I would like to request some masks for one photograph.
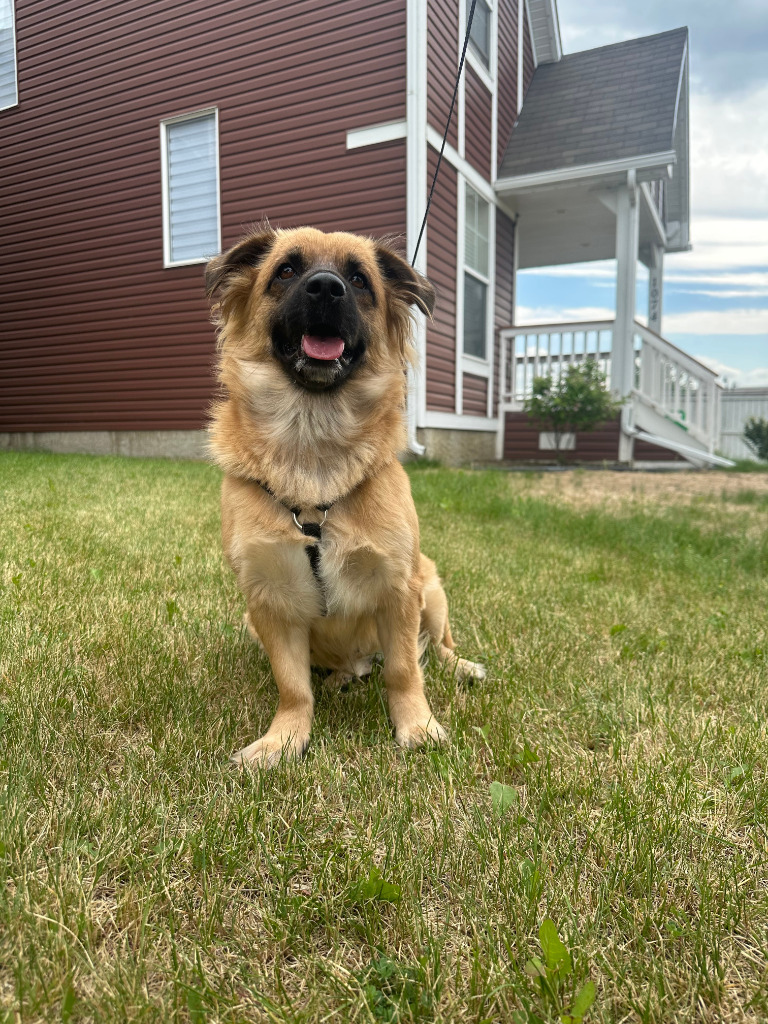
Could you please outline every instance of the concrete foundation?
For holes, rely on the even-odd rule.
[[[67,431],[0,433],[0,451],[43,451],[58,453],[177,458],[200,460],[206,459],[207,432],[202,430],[156,430],[152,431]],[[483,462],[495,460],[495,432],[425,428],[418,431],[418,439],[426,448],[426,456],[448,465],[460,465],[475,461]]]
[[[206,458],[207,431],[202,430],[156,430],[152,431],[67,431],[0,433],[0,450],[27,451],[44,451],[56,453],[114,455],[124,456],[180,458],[202,460]]]
[[[429,428],[420,428],[417,432],[417,440],[426,447],[426,457],[437,460],[446,465],[455,466],[473,462],[483,462],[495,460],[496,432]]]

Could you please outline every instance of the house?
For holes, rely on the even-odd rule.
[[[408,255],[413,254],[451,102],[470,0],[370,0],[365,4],[262,1],[248,6],[223,0],[108,5],[0,0],[0,307],[0,447],[147,454],[201,455],[212,382],[214,338],[201,285],[204,261],[266,215],[273,224],[399,236]],[[417,263],[439,290],[434,322],[415,326],[421,369],[413,379],[408,409],[410,446],[446,461],[530,455],[531,433],[519,409],[530,374],[599,353],[618,392],[631,396],[620,422],[608,426],[599,458],[654,458],[712,452],[711,422],[719,398],[712,374],[661,337],[662,254],[688,246],[687,35],[686,29],[563,57],[555,0],[476,0],[472,37],[432,208]],[[515,269],[616,255],[620,282],[616,319],[605,324],[515,328]],[[635,256],[652,266],[654,302],[648,329],[634,322]]]

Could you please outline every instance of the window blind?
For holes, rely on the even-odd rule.
[[[219,251],[218,167],[217,162],[216,118],[214,112],[201,116],[165,124],[167,135],[168,222],[170,261],[174,263],[208,258]]]
[[[18,101],[16,49],[15,44],[14,19],[13,0],[0,0],[0,110],[16,105]]]

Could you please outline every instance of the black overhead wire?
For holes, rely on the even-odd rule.
[[[421,227],[415,249],[411,265],[414,266],[426,224],[443,156],[452,117],[470,35],[471,27],[476,4],[476,0],[471,0],[471,5],[467,23],[466,32],[454,90],[444,134],[435,172],[432,183]]]

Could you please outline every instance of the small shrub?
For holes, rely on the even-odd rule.
[[[554,435],[556,459],[563,461],[561,446],[565,434],[578,431],[591,431],[615,415],[621,404],[606,390],[606,379],[595,359],[587,359],[583,364],[569,366],[565,372],[555,379],[551,374],[534,378],[531,396],[524,401],[524,408],[530,419]]]
[[[768,461],[768,419],[752,417],[746,423],[743,432],[743,438],[752,453],[761,461]]]

